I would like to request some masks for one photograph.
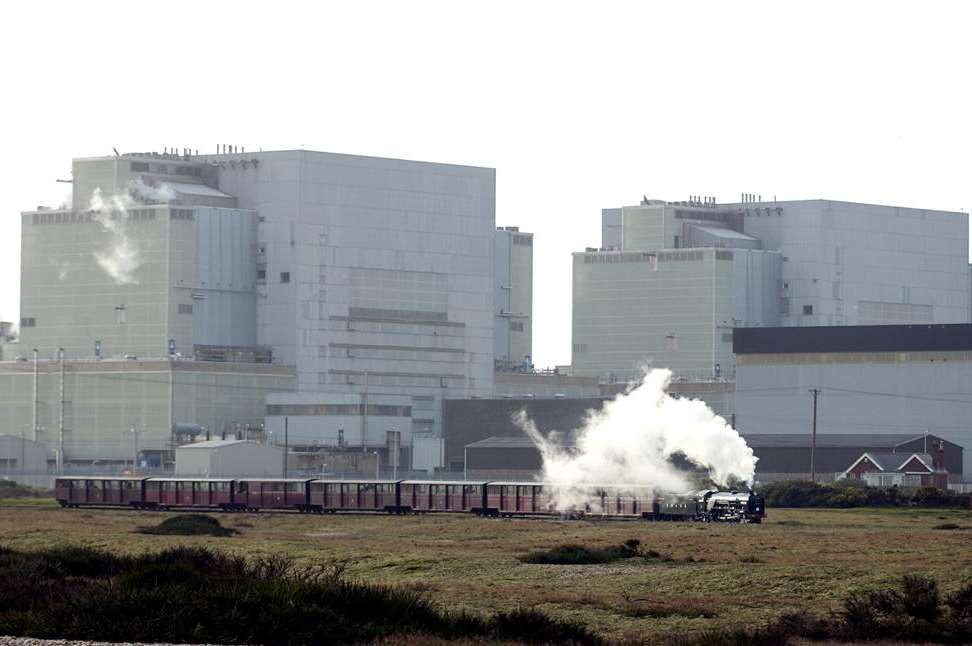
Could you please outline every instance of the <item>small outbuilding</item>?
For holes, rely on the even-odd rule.
[[[48,451],[45,445],[22,437],[6,434],[0,434],[0,479],[12,480],[22,485],[41,488],[47,488],[52,486],[52,477],[49,472],[48,463]]]
[[[227,477],[231,478],[254,477],[281,477],[283,466],[283,448],[253,441],[241,440],[209,440],[182,445],[175,449],[175,475],[181,477]]]
[[[901,453],[867,452],[862,455],[842,474],[842,478],[862,480],[873,486],[933,486],[945,489],[948,484],[948,474],[937,465],[932,455],[925,453]]]

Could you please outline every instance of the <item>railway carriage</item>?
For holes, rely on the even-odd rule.
[[[473,512],[483,508],[483,488],[486,482],[444,481],[403,481],[400,485],[400,496],[399,501],[402,511],[430,512],[435,511]]]
[[[218,478],[149,478],[144,481],[143,495],[140,503],[132,506],[150,509],[159,508],[163,509],[205,507],[213,507],[230,510],[234,508],[234,491],[233,480]]]
[[[401,481],[391,480],[374,481],[334,480],[311,480],[308,486],[308,507],[309,511],[333,513],[340,511],[399,511],[399,486]]]
[[[234,481],[234,491],[233,508],[250,510],[271,509],[295,509],[304,512],[308,506],[309,485],[312,479],[241,479]]]
[[[144,493],[144,483],[149,478],[139,477],[103,477],[75,478],[62,477],[55,480],[55,498],[62,507],[76,507],[80,505],[114,505],[137,506],[142,500]]]

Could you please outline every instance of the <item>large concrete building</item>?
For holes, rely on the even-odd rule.
[[[963,447],[965,478],[972,470],[972,324],[935,325],[863,326],[737,329],[734,334],[734,349],[737,359],[736,424],[742,434],[786,433],[808,437],[811,430],[811,389],[818,389],[817,433],[824,434],[909,433],[915,436],[929,433]]]
[[[497,228],[495,235],[495,303],[496,315],[494,327],[494,358],[497,371],[503,372],[532,370],[533,237],[532,233],[520,232],[517,226]]]
[[[573,373],[606,379],[629,378],[638,363],[671,368],[683,376],[732,376],[731,331],[733,327],[800,326],[969,322],[968,214],[822,200],[763,202],[753,197],[734,204],[717,204],[714,198],[693,198],[685,203],[644,199],[640,205],[602,210],[602,247],[574,255]]]
[[[24,212],[21,340],[14,352],[30,363],[14,362],[7,392],[0,388],[0,401],[17,400],[32,384],[22,365],[32,365],[35,347],[43,370],[61,356],[84,372],[103,359],[161,360],[160,373],[186,372],[181,366],[201,364],[196,370],[206,374],[209,363],[221,363],[225,372],[248,376],[261,365],[274,367],[273,380],[248,385],[251,404],[265,408],[267,433],[280,438],[287,417],[290,443],[298,451],[361,449],[392,452],[407,461],[413,429],[429,436],[441,435],[441,402],[444,397],[490,396],[493,392],[495,295],[495,173],[492,169],[303,151],[245,153],[223,145],[216,155],[153,153],[74,160],[74,210]],[[102,430],[64,422],[78,440],[64,443],[67,459],[119,459],[129,452],[98,433],[118,434],[113,425]],[[143,439],[158,450],[171,449],[176,424],[223,427],[241,416],[230,410],[227,416],[204,420],[154,414],[148,423],[122,412],[122,428],[137,421],[153,428]],[[505,315],[522,310],[529,321],[530,278],[521,280],[525,234],[511,235],[510,269],[517,282]],[[210,394],[216,405],[233,400],[229,386]],[[507,344],[514,353],[529,354],[529,326],[523,343]],[[78,409],[87,399],[83,393],[66,406]]]

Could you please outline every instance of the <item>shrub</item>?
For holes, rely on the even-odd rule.
[[[505,640],[533,643],[597,644],[600,640],[581,626],[553,620],[535,611],[520,611],[484,618],[441,611],[421,594],[413,590],[375,585],[346,579],[340,566],[300,568],[292,560],[279,556],[252,561],[193,546],[134,557],[116,557],[83,547],[28,553],[0,549],[0,634],[90,641],[253,644],[374,643],[394,635],[420,635],[460,641]]]
[[[870,487],[860,481],[842,480],[832,484],[824,485],[807,481],[784,481],[767,483],[760,486],[759,491],[764,497],[768,506],[785,507],[819,507],[842,508],[868,506],[892,506],[949,507],[968,508],[972,499],[971,494],[959,494],[950,490],[943,490],[932,487],[922,487],[910,492],[896,487],[886,488]]]
[[[654,554],[656,558],[661,556],[656,552],[650,551],[645,554],[640,551],[640,541],[632,539],[619,546],[603,548],[590,548],[574,544],[568,544],[557,546],[549,550],[535,551],[519,558],[520,562],[535,564],[594,564],[605,563],[638,556],[647,556]]]
[[[188,536],[193,535],[230,536],[237,533],[236,529],[223,527],[218,519],[202,514],[185,514],[170,517],[162,521],[157,527],[140,527],[135,531],[145,534],[168,535],[179,535]]]

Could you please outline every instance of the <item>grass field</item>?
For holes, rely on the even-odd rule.
[[[935,578],[946,592],[972,580],[972,511],[907,509],[795,510],[772,509],[764,525],[731,525],[495,519],[439,515],[401,517],[359,515],[311,516],[281,513],[213,514],[240,533],[227,538],[158,536],[135,533],[138,527],[157,524],[170,514],[105,510],[64,510],[18,500],[0,502],[0,545],[23,550],[70,544],[97,547],[121,553],[138,553],[178,545],[203,545],[238,554],[265,556],[284,553],[308,564],[335,561],[346,562],[351,577],[420,589],[443,606],[481,612],[535,607],[553,617],[579,621],[610,639],[639,639],[718,628],[765,624],[786,611],[805,609],[821,614],[835,607],[850,592],[888,586],[910,572]],[[568,542],[594,547],[616,546],[629,539],[640,539],[643,550],[654,550],[668,558],[624,560],[603,565],[539,565],[523,563],[516,557]],[[959,530],[934,529],[943,524],[959,524]]]

